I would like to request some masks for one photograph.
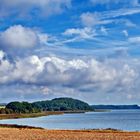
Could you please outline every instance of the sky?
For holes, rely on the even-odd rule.
[[[140,0],[27,0],[0,0],[0,102],[21,101],[27,101],[46,100],[58,97],[70,97],[83,100],[91,104],[140,104]]]

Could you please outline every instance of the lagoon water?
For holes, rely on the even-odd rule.
[[[0,120],[0,123],[3,124],[12,124],[25,125],[41,127],[49,129],[74,129],[72,130],[81,129],[102,129],[111,128],[124,130],[133,131],[140,131],[140,110],[113,110],[115,111],[107,112],[92,112],[75,114],[71,114],[55,115],[48,116],[35,118],[14,119],[4,120]]]

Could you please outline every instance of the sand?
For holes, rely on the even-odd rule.
[[[56,130],[50,130],[32,129],[27,129],[19,128],[21,129],[15,128],[0,128],[0,140],[140,140],[140,132],[125,132],[107,131],[99,131],[87,130],[83,131],[77,130],[78,131]]]

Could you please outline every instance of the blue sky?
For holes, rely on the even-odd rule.
[[[17,100],[25,100],[30,101],[50,99],[57,97],[71,97],[81,99],[91,104],[139,104],[140,98],[140,48],[140,0],[134,0],[73,0],[21,0],[0,0],[0,90],[0,102],[7,102]]]

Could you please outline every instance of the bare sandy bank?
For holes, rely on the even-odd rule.
[[[123,132],[115,131],[107,130],[109,131],[103,130],[104,131],[94,130],[78,130],[74,131],[70,130],[49,130],[41,129],[17,128],[0,128],[0,140],[140,140],[140,132]]]

